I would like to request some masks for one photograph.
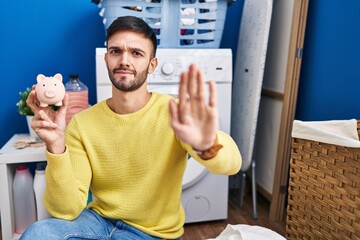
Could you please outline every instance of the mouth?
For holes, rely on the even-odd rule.
[[[113,70],[113,74],[128,75],[135,75],[135,70],[130,69],[126,68],[117,68]]]

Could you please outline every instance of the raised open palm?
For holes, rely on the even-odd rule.
[[[216,132],[218,128],[218,115],[216,105],[216,89],[214,81],[209,81],[209,102],[205,97],[205,84],[203,72],[194,64],[191,64],[188,72],[184,72],[181,74],[179,90],[179,101],[178,103],[171,99],[170,103],[171,125],[175,133],[183,142],[187,143],[197,150],[205,150],[209,148],[214,144],[216,137]]]

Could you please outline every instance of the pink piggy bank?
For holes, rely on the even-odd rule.
[[[36,95],[40,105],[40,107],[46,107],[49,105],[62,106],[62,101],[65,95],[65,88],[62,82],[63,78],[61,74],[59,74],[59,73],[52,77],[47,77],[40,73],[37,77],[37,83],[35,87],[35,89]]]

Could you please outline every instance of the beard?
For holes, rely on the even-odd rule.
[[[110,70],[108,66],[108,74],[111,81],[114,86],[119,90],[125,92],[131,92],[136,90],[140,88],[145,82],[147,78],[148,71],[149,65],[148,65],[146,69],[138,73],[135,69],[131,69],[126,67],[121,67]],[[119,80],[116,80],[114,76],[115,72],[121,70],[131,72],[134,76],[134,80],[129,80],[122,76]]]

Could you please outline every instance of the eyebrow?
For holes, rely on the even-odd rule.
[[[135,47],[130,47],[132,46],[128,47],[129,50],[134,51],[140,52],[145,55],[147,55],[144,53],[146,53],[143,49]],[[119,50],[122,48],[115,46],[111,46],[107,49],[110,50]]]
[[[146,54],[146,52],[140,48],[135,47],[131,47],[131,45],[129,48],[130,50],[140,52],[144,54],[145,56]]]

